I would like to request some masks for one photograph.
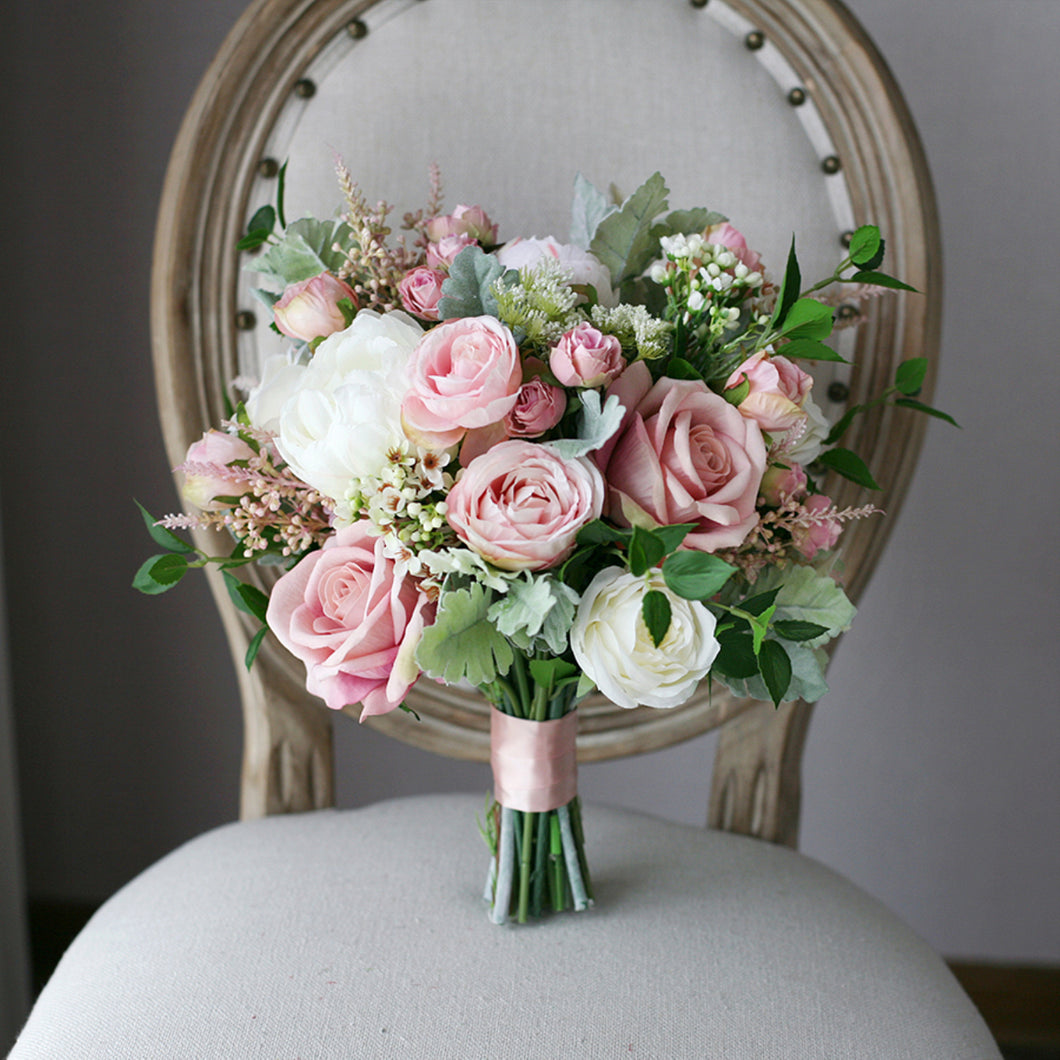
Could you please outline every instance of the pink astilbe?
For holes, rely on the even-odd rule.
[[[339,159],[335,166],[347,211],[341,216],[353,231],[354,245],[348,249],[336,244],[335,249],[345,254],[347,259],[339,268],[338,276],[352,287],[362,308],[370,308],[385,312],[403,308],[398,288],[403,278],[410,270],[423,263],[423,250],[417,247],[408,247],[403,240],[394,248],[387,244],[392,231],[386,219],[394,207],[382,200],[371,208],[343,162]]]
[[[171,529],[211,528],[228,530],[240,543],[247,559],[269,551],[286,557],[299,556],[322,544],[332,534],[331,511],[326,498],[295,476],[275,452],[271,434],[241,425],[226,423],[226,427],[235,426],[243,437],[258,447],[258,452],[244,463],[227,465],[187,461],[175,469],[189,475],[224,477],[244,491],[223,507],[197,515],[175,514],[159,519],[159,525]]]
[[[749,583],[753,584],[765,566],[783,567],[792,562],[805,562],[797,543],[811,529],[881,514],[882,510],[873,505],[840,509],[831,504],[817,511],[806,506],[806,498],[796,499],[792,496],[783,496],[778,507],[761,512],[758,521],[739,548],[717,551],[719,557],[739,568]]]

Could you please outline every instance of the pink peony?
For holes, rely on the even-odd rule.
[[[487,246],[496,244],[498,230],[497,225],[493,224],[484,210],[479,206],[458,205],[450,215],[433,218],[426,226],[426,234],[429,241],[435,243],[454,235],[466,236]]]
[[[482,316],[447,321],[427,333],[414,351],[408,367],[408,389],[402,404],[402,423],[409,439],[425,448],[446,448],[460,441],[467,430],[501,422],[515,404],[522,377],[518,349],[510,331],[494,317]]]
[[[227,466],[236,461],[247,461],[255,455],[253,450],[237,436],[216,430],[210,430],[189,447],[184,463],[181,467],[185,474],[182,495],[188,502],[203,511],[217,510],[231,506],[216,499],[219,497],[239,497],[245,492],[246,484],[232,475]]]
[[[807,526],[797,527],[793,532],[793,545],[807,560],[812,560],[819,551],[826,551],[835,547],[842,530],[842,522],[833,516],[825,514],[820,519]],[[801,505],[806,511],[814,514],[825,513],[834,507],[831,499],[823,495],[811,495]]]
[[[704,239],[711,244],[723,246],[733,252],[737,259],[752,271],[761,271],[761,259],[759,253],[748,248],[745,238],[741,232],[728,222],[724,222],[708,227],[704,234]]]
[[[756,353],[733,371],[726,383],[726,389],[732,389],[747,381],[751,389],[738,407],[741,414],[754,420],[763,431],[771,433],[786,431],[805,418],[802,406],[812,387],[812,377],[786,358],[779,355],[769,356],[765,350]]]
[[[608,515],[619,524],[653,526],[693,522],[699,526],[684,539],[687,547],[707,551],[740,545],[757,520],[755,504],[765,467],[766,451],[759,427],[699,380],[660,379],[654,386],[646,363],[636,361],[607,391],[618,396],[627,411],[617,433],[593,456],[608,484]]]
[[[273,306],[274,320],[278,329],[288,337],[308,343],[346,328],[347,322],[338,303],[347,299],[357,308],[357,298],[347,283],[326,272],[286,287],[281,297]]]
[[[588,322],[582,322],[562,336],[550,353],[550,367],[557,380],[565,386],[576,386],[593,388],[609,384],[621,373],[625,366],[620,342],[615,336],[602,333]]]
[[[339,530],[319,551],[312,552],[274,585],[267,611],[268,624],[282,644],[306,665],[306,688],[335,710],[358,702],[363,704],[361,719],[397,708],[419,675],[413,657],[423,627],[433,619],[434,607],[412,579],[385,556],[382,537],[371,536],[364,521]]]
[[[515,404],[505,418],[504,425],[509,436],[528,438],[538,437],[558,424],[566,409],[566,395],[562,388],[551,385],[538,376],[534,376],[520,387]]]
[[[399,284],[398,291],[403,307],[409,312],[424,319],[438,320],[438,304],[442,296],[442,285],[447,275],[439,270],[426,267],[418,267],[408,272]]]
[[[551,447],[513,439],[494,446],[467,466],[448,495],[447,521],[463,542],[495,566],[507,570],[541,570],[558,564],[574,549],[577,532],[587,523],[600,516],[605,491],[604,482],[595,467],[587,459],[564,460]]]

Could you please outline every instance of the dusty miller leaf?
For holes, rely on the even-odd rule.
[[[473,685],[483,685],[508,672],[514,657],[513,649],[508,641],[487,618],[493,594],[476,582],[468,587],[447,592],[440,597],[435,622],[424,630],[416,654],[416,660],[422,670],[432,677],[450,685],[466,680]]]
[[[598,189],[579,172],[575,178],[571,222],[571,243],[582,249],[588,249],[600,223],[604,218],[617,211],[618,207],[608,199],[606,195]]]
[[[566,460],[575,459],[601,447],[620,427],[626,410],[616,395],[610,396],[601,408],[600,392],[593,390],[586,390],[581,393],[582,408],[579,420],[579,437],[575,439],[560,439],[545,443],[557,452],[560,457]]]
[[[624,280],[639,275],[658,254],[658,242],[652,238],[652,226],[655,219],[668,205],[668,189],[662,176],[657,172],[651,177],[626,200],[620,209],[601,220],[588,249],[610,270],[613,283],[617,288]]]

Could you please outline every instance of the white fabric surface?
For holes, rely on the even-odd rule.
[[[833,872],[785,848],[612,809],[587,806],[584,819],[598,905],[587,913],[563,914],[529,926],[491,926],[481,896],[488,856],[475,827],[485,801],[472,795],[401,799],[357,810],[272,818],[226,826],[192,841],[148,870],[110,900],[75,941],[40,998],[9,1060],[248,1058],[279,1060],[398,1057],[449,1060],[607,1057],[838,1060],[997,1060],[999,1054],[979,1016],[937,955],[881,906]]]

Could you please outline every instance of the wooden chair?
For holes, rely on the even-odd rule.
[[[201,837],[166,858],[110,900],[73,945],[39,1002],[12,1057],[607,1057],[998,1057],[985,1027],[940,960],[893,917],[842,879],[792,851],[798,829],[800,760],[812,708],[804,702],[762,706],[713,689],[674,711],[623,710],[600,700],[580,707],[579,758],[588,761],[653,750],[720,726],[707,831],[595,806],[588,811],[589,849],[600,900],[593,912],[512,931],[488,925],[477,891],[484,855],[473,825],[482,797],[408,798],[355,811],[291,814],[333,805],[331,713],[304,692],[301,666],[270,639],[249,674],[241,663],[252,630],[217,579],[212,584],[240,676],[246,734],[240,822]],[[575,172],[628,191],[658,168],[670,181],[672,206],[707,205],[727,213],[777,270],[795,230],[805,274],[827,274],[841,255],[843,234],[870,220],[886,233],[889,269],[927,294],[875,300],[861,325],[839,335],[855,369],[822,372],[816,385],[832,418],[889,382],[899,360],[937,356],[941,275],[937,218],[925,158],[898,89],[870,40],[837,0],[255,0],[201,82],[174,149],[158,221],[153,290],[154,351],[163,428],[171,462],[224,414],[224,392],[235,375],[256,373],[272,341],[234,246],[255,206],[274,198],[279,165],[287,159],[287,216],[332,210],[331,150],[339,152],[367,194],[412,209],[423,197],[428,163],[440,162],[449,201],[483,203],[508,236],[567,232],[566,209]],[[914,469],[924,418],[888,408],[859,419],[851,447],[869,456],[889,518],[852,524],[842,539],[848,593],[855,599],[868,580]],[[488,761],[488,709],[474,694],[421,682],[413,696],[420,723],[398,713],[369,722],[396,738],[452,756]],[[828,487],[840,504],[853,503],[858,491],[839,480]]]

